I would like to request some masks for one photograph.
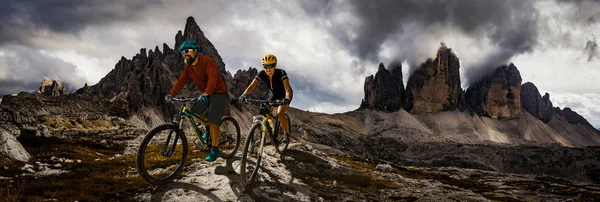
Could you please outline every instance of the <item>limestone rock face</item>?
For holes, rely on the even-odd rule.
[[[485,76],[481,81],[472,85],[467,89],[466,96],[469,103],[478,114],[495,118],[517,118],[521,113],[521,85],[522,79],[518,70],[514,64],[509,64],[511,65],[497,67],[492,75]]]
[[[542,97],[539,92],[536,86],[530,82],[526,82],[521,87],[521,102],[523,109],[539,119],[546,123],[551,120],[553,108],[552,104],[549,99],[549,94],[547,93]]]
[[[242,94],[254,79],[258,73],[258,69],[250,67],[248,70],[238,70],[234,76],[233,79],[232,85],[229,89],[231,93],[236,97],[233,98],[236,98]],[[249,96],[250,97],[256,99],[267,99],[269,96],[269,92],[267,87],[261,83],[257,86]]]
[[[386,69],[382,62],[375,76],[371,75],[365,79],[364,90],[365,96],[361,104],[361,108],[367,108],[385,111],[397,111],[402,108],[404,97],[404,87],[402,77],[402,67],[399,65],[393,68],[391,71]]]
[[[461,91],[461,85],[459,69],[460,67],[459,60],[449,47],[443,46],[438,49],[436,60],[429,59],[424,63],[420,65],[408,81],[406,91],[406,100],[404,107],[408,112],[417,114],[424,113],[455,110],[458,105],[459,98]]]
[[[565,118],[569,123],[574,124],[580,124],[589,125],[589,122],[583,117],[576,112],[571,110],[568,106],[563,109],[562,110],[557,107],[553,109],[556,111],[554,112]]]
[[[50,96],[54,96],[63,95],[68,93],[67,88],[54,79],[54,81],[47,78],[44,78],[40,87],[39,90],[43,95]]]
[[[87,86],[89,85],[86,83],[85,83],[84,87],[77,90],[76,90],[75,94],[90,94],[92,93],[91,86]]]

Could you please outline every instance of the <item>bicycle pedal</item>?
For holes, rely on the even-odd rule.
[[[196,141],[195,144],[195,149],[193,150],[198,151],[204,152],[209,151],[209,148],[206,147],[201,144],[200,141]]]

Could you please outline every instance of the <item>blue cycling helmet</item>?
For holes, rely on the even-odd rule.
[[[179,48],[178,49],[179,52],[182,52],[183,50],[190,49],[198,49],[199,51],[200,47],[199,46],[195,41],[191,40],[186,40],[188,41],[183,42]]]

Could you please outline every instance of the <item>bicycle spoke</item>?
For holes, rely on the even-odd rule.
[[[225,117],[222,121],[220,125],[219,149],[221,150],[223,158],[229,158],[235,155],[236,150],[237,151],[240,141],[239,126],[232,117]]]
[[[138,152],[137,161],[138,170],[145,180],[152,184],[163,184],[169,181],[177,175],[181,171],[186,154],[187,148],[184,148],[186,142],[183,136],[180,138],[174,130],[176,126],[165,124],[167,125],[162,125],[150,131],[143,141]]]
[[[182,156],[182,150],[181,141],[176,145],[173,151],[170,150],[173,148],[174,140],[176,138],[170,138],[166,148],[163,147],[165,143],[168,136],[168,131],[162,131],[156,134],[155,135],[150,143],[148,144],[144,153],[145,158],[143,159],[145,160],[144,164],[146,169],[152,177],[157,178],[164,178],[174,172]],[[165,153],[171,153],[171,155],[165,155]],[[174,132],[171,136],[175,136]],[[166,149],[166,151],[162,150]]]
[[[240,173],[241,173],[244,183],[247,185],[251,184],[257,176],[258,171],[260,166],[260,162],[262,157],[259,151],[261,141],[262,131],[259,125],[255,125],[248,136],[246,140],[245,146],[242,158],[242,164]]]

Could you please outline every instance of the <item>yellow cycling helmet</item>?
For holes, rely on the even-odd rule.
[[[277,57],[272,54],[267,54],[262,60],[262,65],[272,65],[276,66],[277,62]]]

